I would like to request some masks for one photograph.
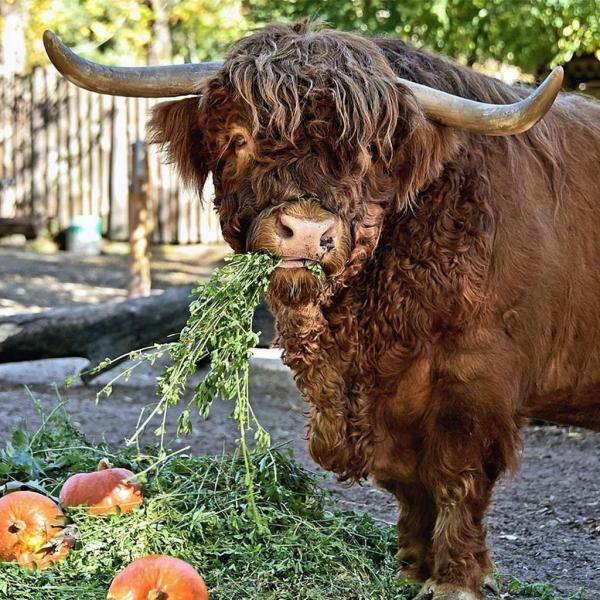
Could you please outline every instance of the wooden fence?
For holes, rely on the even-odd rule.
[[[51,67],[37,68],[29,76],[18,76],[9,81],[0,80],[0,219],[41,215],[48,218],[52,229],[56,231],[66,228],[73,215],[98,215],[103,218],[103,235],[114,240],[128,240],[128,200],[131,181],[133,143],[145,138],[145,123],[154,100],[103,96],[85,91],[67,82]],[[212,186],[207,184],[202,203],[195,193],[183,189],[172,166],[163,164],[156,148],[148,147],[148,191],[151,210],[152,241],[163,243],[192,243],[221,241],[218,219],[211,206]]]

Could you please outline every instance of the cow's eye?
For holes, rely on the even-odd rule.
[[[236,148],[240,148],[246,145],[246,140],[244,136],[240,135],[233,137],[233,144]]]

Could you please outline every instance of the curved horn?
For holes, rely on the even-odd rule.
[[[556,67],[533,93],[519,102],[505,105],[489,104],[459,97],[418,83],[399,78],[399,82],[409,88],[415,96],[425,113],[430,119],[447,126],[459,128],[476,133],[501,136],[521,133],[528,130],[540,120],[551,107],[562,85],[563,77],[563,67]]]
[[[51,31],[45,31],[43,37],[44,45],[49,58],[60,73],[71,82],[85,89],[103,94],[138,97],[172,97],[197,93],[198,82],[210,76],[218,70],[223,63],[219,61],[202,63],[144,67],[112,67],[98,64],[80,57],[71,50]]]

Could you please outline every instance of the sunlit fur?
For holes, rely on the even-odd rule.
[[[312,458],[344,480],[357,481],[367,476],[396,495],[401,509],[398,527],[402,559],[409,574],[430,581],[436,591],[463,590],[478,598],[483,576],[490,571],[483,520],[496,479],[517,464],[519,430],[527,416],[600,429],[600,105],[575,95],[561,95],[546,117],[529,132],[513,137],[485,137],[440,127],[427,120],[408,91],[394,81],[396,75],[464,97],[495,103],[511,103],[528,93],[392,39],[368,40],[303,24],[293,27],[273,25],[235,44],[222,70],[200,90],[202,98],[178,101],[155,108],[152,124],[156,141],[162,142],[187,181],[200,188],[209,170],[215,177],[217,207],[226,239],[237,250],[269,245],[268,215],[277,210],[314,210],[315,203],[339,218],[348,233],[322,283],[306,272],[278,273],[269,295],[285,357],[311,410],[307,435]]]

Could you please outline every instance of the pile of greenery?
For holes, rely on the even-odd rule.
[[[141,508],[129,514],[98,518],[90,517],[85,508],[66,510],[79,530],[80,540],[64,561],[44,571],[23,569],[15,563],[0,564],[0,597],[9,600],[102,600],[115,574],[137,557],[155,553],[181,557],[198,569],[208,585],[211,600],[235,600],[246,598],[257,600],[408,600],[417,590],[398,579],[393,528],[379,525],[369,516],[340,512],[320,488],[313,476],[297,465],[289,453],[269,450],[252,454],[255,497],[262,525],[248,515],[244,460],[240,454],[197,457],[178,455],[160,461],[157,449],[141,454],[132,447],[121,451],[103,445],[94,446],[74,428],[64,410],[59,405],[34,434],[26,429],[16,430],[0,455],[0,482],[8,480],[30,481],[54,498],[65,480],[74,473],[94,470],[100,457],[108,457],[113,464],[142,474],[145,499]]]
[[[103,600],[114,575],[133,560],[147,554],[160,553],[182,558],[196,567],[207,583],[211,600],[410,600],[419,588],[400,580],[395,556],[396,544],[394,528],[377,523],[369,516],[340,511],[312,474],[300,467],[289,452],[268,450],[252,454],[255,501],[262,518],[260,525],[248,513],[244,460],[240,454],[196,457],[177,454],[160,459],[158,447],[141,453],[132,447],[123,450],[92,444],[74,427],[60,404],[47,417],[37,405],[42,424],[35,433],[25,428],[16,429],[0,454],[0,486],[7,481],[27,482],[35,489],[55,498],[65,480],[74,473],[95,470],[99,459],[106,456],[115,465],[135,471],[144,488],[144,505],[130,514],[94,518],[83,508],[66,509],[67,516],[76,524],[81,539],[65,560],[43,571],[25,569],[14,563],[0,563],[0,597],[6,600]],[[550,584],[531,584],[512,579],[504,587],[511,595],[542,600],[578,600],[580,593],[561,599]]]

